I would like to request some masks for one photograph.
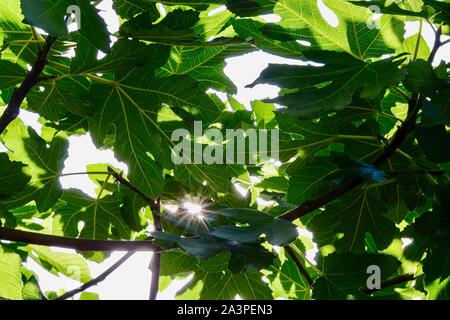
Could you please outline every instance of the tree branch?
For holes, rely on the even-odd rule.
[[[45,246],[51,246],[63,248],[73,249],[81,251],[115,251],[148,252],[158,252],[163,249],[154,244],[152,240],[132,241],[104,240],[90,240],[47,235],[0,227],[0,239],[5,240]]]
[[[380,289],[376,289],[360,288],[360,292],[366,295],[369,295],[389,287],[415,280],[417,278],[412,274],[406,274],[402,275],[398,276],[400,277],[393,278],[382,282],[380,286]]]
[[[92,280],[73,290],[69,291],[58,297],[54,300],[66,300],[70,298],[71,298],[77,294],[81,293],[94,286],[98,285],[99,283],[103,281],[123,264],[136,253],[134,252],[129,252],[120,259],[104,272],[96,278]]]
[[[161,208],[161,202],[159,198],[156,201],[149,197],[144,193],[136,187],[129,181],[120,174],[110,167],[108,167],[108,172],[115,178],[117,182],[126,186],[134,192],[144,199],[149,206],[152,212],[153,216],[154,226],[156,231],[163,231],[162,222],[160,214]],[[152,257],[152,259],[149,267],[152,273],[152,277],[151,282],[149,300],[156,300],[159,289],[159,281],[161,265],[161,252],[155,252]]]
[[[440,25],[435,32],[435,39],[434,44],[429,57],[428,61],[430,64],[433,63],[433,62],[438,51],[441,46],[445,44],[441,42],[442,30],[442,25]]]
[[[41,74],[45,67],[48,62],[48,56],[51,49],[53,45],[57,38],[49,36],[46,40],[44,45],[42,49],[38,54],[37,58],[31,70],[27,75],[22,83],[19,88],[15,90],[5,111],[0,119],[0,136],[10,123],[17,118],[20,113],[20,108],[23,102],[27,95],[30,91],[38,82]]]
[[[159,291],[159,281],[161,266],[161,253],[156,251],[153,255],[150,265],[150,269],[152,273],[151,283],[150,290],[149,300],[153,301],[157,300],[157,296]]]
[[[152,212],[157,211],[159,210],[157,205],[157,201],[156,201],[149,197],[144,193],[136,187],[129,181],[122,176],[122,174],[116,172],[113,168],[109,167],[108,166],[108,171],[115,179],[115,180],[121,184],[126,186],[131,190],[141,197],[149,206],[152,211]],[[155,220],[155,224],[158,223]],[[156,225],[155,225],[155,229],[156,229]]]
[[[406,120],[399,127],[393,138],[385,147],[383,151],[372,163],[377,168],[384,164],[397,150],[412,132],[416,129],[417,125],[416,123],[419,112],[421,110],[424,100],[418,93],[414,93],[408,103],[408,115]],[[307,201],[290,211],[278,217],[281,219],[292,221],[303,217],[351,191],[363,183],[364,179],[362,177],[358,177],[351,182],[346,186],[333,189],[315,199]],[[442,44],[441,39],[442,29],[440,26],[436,32],[436,36],[433,48],[429,57],[428,62],[432,62],[439,49]]]
[[[150,269],[152,273],[151,285],[150,290],[149,300],[156,300],[159,290],[159,282],[161,266],[161,253],[156,251],[153,255],[150,265]],[[161,218],[160,213],[161,203],[159,198],[156,204],[156,209],[153,213],[155,228],[156,231],[163,231]]]

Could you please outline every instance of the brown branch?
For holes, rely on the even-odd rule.
[[[376,289],[360,288],[360,292],[366,295],[369,295],[381,290],[385,289],[389,287],[415,280],[417,278],[412,274],[406,274],[402,275],[398,276],[400,277],[393,278],[382,282],[380,286],[380,289]]]
[[[159,291],[159,281],[161,266],[161,253],[156,251],[153,255],[150,265],[150,269],[152,273],[150,291],[149,300],[157,300],[157,296]]]
[[[97,285],[101,282],[103,281],[123,264],[136,253],[134,252],[129,252],[120,259],[104,272],[96,278],[92,280],[73,290],[69,291],[58,297],[54,300],[66,300],[70,298],[71,298],[77,294],[81,293],[92,287]]]
[[[408,114],[407,118],[399,127],[393,138],[385,147],[383,151],[372,163],[372,165],[378,168],[386,162],[397,150],[412,132],[416,129],[417,125],[416,123],[419,112],[422,107],[424,100],[419,94],[415,93],[408,102]],[[358,177],[344,187],[339,187],[331,190],[315,199],[307,201],[290,211],[278,217],[285,220],[292,221],[304,217],[334,200],[346,194],[362,184],[365,180],[361,177]],[[430,64],[434,59],[434,58],[442,44],[441,40],[442,30],[440,26],[436,32],[435,42],[428,61]]]
[[[145,201],[149,206],[152,212],[153,216],[154,226],[156,231],[163,231],[162,221],[160,215],[161,207],[161,203],[159,197],[156,201],[149,197],[144,193],[136,187],[129,181],[120,174],[110,167],[108,167],[108,172],[121,184],[126,186],[145,200]],[[159,289],[159,281],[161,265],[161,252],[155,252],[152,257],[152,259],[149,267],[152,273],[152,277],[151,282],[149,300],[156,300]]]
[[[106,240],[90,240],[64,237],[48,235],[0,227],[0,239],[9,241],[46,246],[51,246],[63,248],[73,249],[81,251],[103,251],[108,252],[115,251],[148,252],[158,252],[163,249],[154,244],[152,240],[130,241]]]
[[[301,263],[294,251],[288,246],[285,246],[284,249],[288,254],[294,262],[297,267],[298,270],[307,282],[308,282],[309,286],[312,286],[314,282],[314,280],[313,280],[308,272]]]
[[[108,172],[114,177],[117,182],[128,187],[131,190],[141,197],[149,206],[152,211],[158,211],[157,202],[148,196],[136,187],[129,181],[122,176],[122,174],[116,172],[113,168],[109,167],[108,168]]]
[[[19,88],[15,90],[10,100],[6,109],[0,119],[0,135],[2,134],[9,124],[17,118],[20,113],[20,108],[24,100],[30,91],[38,82],[39,78],[45,67],[48,62],[48,56],[53,45],[57,38],[49,36],[46,40],[44,45],[42,49],[38,54],[37,58],[34,64],[22,83]]]

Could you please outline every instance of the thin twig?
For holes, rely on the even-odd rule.
[[[104,280],[122,265],[136,253],[134,252],[129,252],[120,259],[109,268],[100,275],[94,279],[73,290],[69,291],[58,297],[54,300],[66,300],[73,297],[74,296],[85,291],[90,288],[97,285]]]
[[[411,98],[405,93],[400,89],[397,87],[392,87],[391,89],[394,91],[400,96],[406,100],[404,101],[410,101]]]
[[[385,281],[384,281],[380,284],[380,288],[378,289],[360,288],[360,292],[364,294],[369,295],[389,287],[415,280],[417,278],[412,274],[405,274],[399,276],[395,278],[389,279]]]
[[[136,187],[129,181],[122,176],[122,174],[116,172],[113,168],[109,167],[108,166],[108,171],[116,180],[118,182],[123,185],[127,186],[127,187],[138,195],[143,199],[144,199],[151,209],[153,211],[151,212],[158,211],[157,204],[157,202],[148,196]],[[156,225],[155,228],[156,230]]]
[[[34,64],[22,83],[19,88],[15,90],[10,100],[6,109],[0,119],[0,135],[2,134],[9,124],[17,118],[20,113],[20,108],[24,100],[30,91],[38,82],[40,76],[48,62],[48,56],[52,47],[57,38],[48,36],[46,40],[44,46],[41,51],[40,51]]]

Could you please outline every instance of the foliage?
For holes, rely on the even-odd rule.
[[[70,297],[72,293],[40,291],[38,277],[22,265],[31,258],[53,274],[63,274],[85,284],[82,291],[104,279],[92,279],[86,261],[102,262],[106,254],[87,250],[98,241],[111,241],[110,252],[118,240],[142,250],[148,242],[157,245],[163,252],[154,254],[152,271],[157,275],[152,290],[158,287],[158,275],[170,280],[191,278],[176,297],[200,299],[280,299],[449,299],[450,285],[450,201],[450,90],[449,65],[434,59],[450,29],[450,3],[445,0],[364,1],[320,0],[337,19],[336,26],[327,21],[316,0],[186,0],[113,0],[113,10],[120,18],[120,30],[112,36],[96,7],[99,1],[78,0],[3,0],[0,9],[0,81],[2,124],[0,163],[0,239],[13,241],[0,243],[0,297],[7,299],[49,299]],[[171,159],[174,142],[170,139],[173,130],[183,128],[193,132],[194,121],[202,121],[204,129],[280,129],[280,162],[260,161],[255,165],[174,164]],[[281,87],[280,95],[272,100],[254,101],[248,109],[233,98],[236,88],[223,72],[227,58],[240,56],[258,50],[303,62],[299,66],[270,64],[249,87],[267,83]],[[96,199],[77,189],[63,190],[60,184],[71,136],[89,133],[98,149],[113,149],[115,156],[129,166],[127,176],[104,164],[93,164],[85,172],[98,186]],[[43,246],[46,234],[66,248],[77,238],[85,252],[62,253]],[[39,133],[16,118],[19,108],[39,114],[43,129]],[[381,267],[382,287],[366,293],[367,268],[373,264]],[[66,25],[68,7],[73,4],[80,8],[80,29],[70,33]],[[435,44],[429,47],[420,32],[429,22],[436,34]],[[182,204],[196,198],[204,207],[200,215],[185,210]],[[405,39],[406,22],[421,24],[419,34]],[[371,5],[377,5],[383,15],[371,26]],[[266,14],[277,14],[281,22],[269,24],[261,17]],[[313,262],[306,252],[317,246],[320,253]],[[228,101],[220,100],[210,89],[227,93]],[[97,295],[85,291],[79,299],[99,299]],[[236,185],[249,191],[243,196],[236,192]],[[304,236],[306,229],[313,233],[313,239]],[[413,243],[402,247],[405,237]]]

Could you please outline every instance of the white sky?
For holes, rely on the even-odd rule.
[[[228,59],[225,72],[238,88],[238,92],[235,98],[242,103],[249,105],[252,100],[276,97],[279,91],[277,87],[266,85],[259,85],[252,89],[244,87],[256,80],[262,70],[266,68],[269,63],[280,63],[299,64],[299,62],[278,57],[262,52],[255,52],[243,56]],[[137,253],[102,283],[87,291],[99,293],[102,299],[148,299],[148,293],[151,274],[148,268],[151,254],[145,253]],[[69,157],[65,164],[64,173],[86,171],[86,165],[96,163],[109,163],[126,171],[126,166],[115,159],[112,151],[100,151],[95,148],[89,135],[70,137]],[[79,286],[80,284],[63,276],[58,277],[50,274],[44,270],[36,263],[29,258],[28,267],[38,273],[43,291],[64,289],[69,290]],[[61,181],[64,188],[78,188],[90,195],[95,197],[95,184],[86,176],[63,177]],[[117,17],[112,10],[112,0],[104,0],[99,7],[103,10],[102,15],[107,22],[110,32],[117,32],[119,24]],[[115,252],[102,265],[90,262],[91,274],[95,277],[105,270],[122,256],[123,252]],[[184,282],[176,280],[169,288],[159,295],[158,299],[173,299],[176,291],[181,288]],[[20,117],[39,132],[41,127],[37,121],[38,116],[29,112],[23,111]],[[445,60],[449,61],[450,45],[448,44],[439,51],[435,61]],[[428,25],[424,24],[424,36],[430,47],[434,38],[433,32]],[[408,23],[407,32],[408,37],[418,32],[418,23]],[[331,11],[323,15],[331,25],[336,24],[336,19]],[[278,16],[272,15],[267,15],[266,20],[276,21]],[[315,256],[316,251],[314,250],[308,253],[311,259]],[[324,4],[319,0],[319,4],[322,8]],[[60,250],[66,252],[71,252],[67,250]]]

